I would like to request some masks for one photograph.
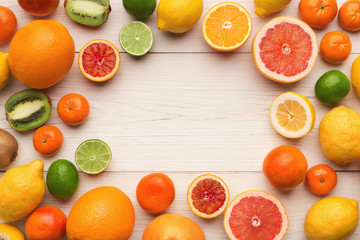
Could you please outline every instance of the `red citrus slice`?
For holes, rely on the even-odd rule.
[[[102,82],[108,80],[115,75],[119,68],[120,62],[120,55],[118,49],[111,43],[105,40],[97,39],[89,42],[80,50],[78,61],[80,70],[84,76],[90,80],[97,82]]]
[[[222,179],[214,175],[210,174],[206,174],[198,177],[191,183],[188,189],[187,196],[187,201],[191,209],[197,216],[205,218],[214,218],[220,215],[225,209],[229,201],[229,191],[227,186]]]
[[[224,227],[228,237],[232,240],[279,240],[284,238],[288,228],[288,219],[286,211],[279,199],[271,194],[261,191],[252,190],[241,193],[233,199],[226,211],[224,217]]]
[[[278,17],[265,24],[258,32],[254,38],[252,46],[252,52],[255,64],[261,73],[268,78],[274,81],[285,83],[292,83],[300,80],[309,74],[315,64],[318,53],[318,47],[316,35],[312,29],[305,23],[298,19],[290,17]]]

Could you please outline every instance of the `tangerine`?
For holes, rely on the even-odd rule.
[[[340,7],[338,19],[342,27],[350,31],[359,31],[360,29],[360,1],[358,0],[348,0]]]
[[[322,57],[327,61],[331,63],[337,64],[345,61],[349,56],[351,52],[351,41],[348,35],[341,31],[333,31],[326,34],[325,34],[320,43],[320,52]]]
[[[9,8],[2,6],[0,6],[0,29],[1,27],[0,36],[0,44],[6,43],[7,42],[12,38],[15,33],[17,29],[17,20],[14,14]]]

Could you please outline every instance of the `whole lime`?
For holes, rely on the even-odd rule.
[[[155,1],[157,0],[123,0],[123,5],[127,13],[132,16],[136,19],[138,20],[142,20],[148,17],[155,11],[157,2]]]
[[[51,194],[56,197],[62,199],[67,199],[71,197],[76,191],[78,187],[79,181],[79,176],[76,168],[73,163],[65,159],[60,159],[53,162],[50,166],[47,173],[46,180],[48,189]]]
[[[336,70],[331,70],[322,75],[318,80],[315,86],[315,94],[319,101],[326,104],[335,104],[342,100],[342,99],[346,97],[350,90],[351,85],[349,79],[345,74],[340,71]]]

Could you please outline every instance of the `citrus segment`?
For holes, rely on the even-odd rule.
[[[210,46],[216,50],[223,51],[232,51],[242,46],[248,39],[251,33],[252,29],[252,21],[250,16],[248,12],[240,5],[236,3],[232,2],[225,2],[216,5],[209,10],[205,16],[203,22],[202,27],[203,35],[205,40]]]
[[[204,218],[213,218],[219,216],[225,209],[229,201],[229,191],[227,186],[223,180],[218,177],[214,175],[209,174],[205,174],[198,177],[191,183],[188,189],[187,197],[187,201],[192,211],[197,215]]]
[[[250,190],[251,191],[244,192],[238,195],[230,204],[225,213],[224,220],[224,227],[228,237],[232,240],[278,240],[284,237],[288,228],[288,219],[286,211],[279,199],[268,193],[262,191]]]
[[[265,24],[257,33],[253,41],[252,51],[255,64],[262,74],[272,80],[284,83],[292,83],[300,80],[310,73],[315,63],[318,52],[317,38],[313,30],[305,23],[295,18],[287,17],[278,17]]]

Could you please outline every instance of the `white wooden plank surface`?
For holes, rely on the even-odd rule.
[[[286,239],[305,239],[303,228],[304,217],[310,206],[320,198],[311,193],[304,184],[289,192],[278,191],[269,185],[261,172],[263,159],[272,148],[285,144],[291,144],[302,150],[311,166],[321,163],[328,164],[338,170],[338,187],[330,195],[359,199],[360,162],[341,167],[326,159],[322,153],[318,141],[318,126],[322,116],[332,108],[322,104],[314,97],[314,85],[320,75],[331,69],[339,69],[349,76],[352,61],[360,54],[359,33],[348,33],[353,43],[353,50],[349,59],[342,65],[330,65],[319,57],[315,67],[309,76],[295,84],[283,85],[266,80],[255,68],[251,55],[251,41],[257,30],[273,17],[285,15],[298,17],[297,7],[298,1],[293,0],[286,9],[262,20],[253,13],[254,8],[252,0],[238,0],[250,13],[253,18],[254,28],[249,41],[235,53],[217,53],[207,46],[202,37],[200,21],[189,33],[181,35],[170,34],[157,30],[155,14],[146,21],[153,30],[155,41],[150,54],[138,59],[123,53],[118,41],[118,34],[122,26],[132,19],[125,13],[120,0],[112,0],[112,11],[108,22],[99,28],[93,29],[81,26],[68,19],[61,4],[54,14],[46,18],[58,20],[68,28],[74,39],[77,51],[88,41],[97,38],[110,40],[119,47],[122,62],[119,71],[113,79],[106,83],[98,84],[89,81],[82,76],[76,62],[66,77],[59,83],[46,91],[53,100],[53,113],[48,123],[59,127],[65,136],[63,148],[53,157],[41,157],[32,147],[32,131],[25,133],[16,132],[10,128],[3,114],[0,114],[0,126],[14,134],[18,140],[20,147],[18,159],[11,167],[27,163],[38,157],[45,161],[45,171],[54,160],[64,157],[74,162],[74,151],[81,142],[90,138],[100,138],[109,144],[113,152],[113,161],[105,172],[95,177],[81,174],[79,190],[73,198],[65,202],[59,201],[47,193],[42,204],[58,206],[67,214],[78,197],[95,186],[114,185],[125,191],[132,200],[136,209],[136,225],[131,239],[141,239],[143,229],[155,217],[141,210],[136,202],[135,189],[140,178],[150,172],[158,171],[168,173],[176,185],[176,199],[168,211],[186,215],[198,223],[204,230],[208,240],[226,239],[222,224],[222,216],[212,221],[207,221],[194,216],[186,204],[186,190],[192,179],[203,173],[214,173],[222,177],[229,185],[232,198],[242,191],[253,189],[265,190],[278,196],[283,202],[289,214],[290,226]],[[314,105],[316,112],[316,120],[314,128],[308,136],[298,140],[289,140],[278,135],[271,127],[268,117],[269,106],[274,98],[285,91],[295,91],[308,97]],[[57,115],[56,106],[61,96],[71,92],[77,92],[87,97],[91,106],[90,118],[81,126],[71,127],[63,123]],[[23,11],[14,0],[3,0],[0,4],[11,8],[16,15],[20,26],[36,19]],[[27,87],[13,78],[8,86],[0,92],[0,106],[4,105],[10,95]],[[360,112],[360,103],[353,90],[341,103]],[[342,30],[336,20],[324,30],[316,30],[319,40],[327,31]],[[204,0],[204,15],[207,10],[220,0]],[[7,52],[8,44],[0,45],[0,51]],[[359,229],[350,239],[358,239],[360,235]],[[24,228],[25,219],[16,224]]]

